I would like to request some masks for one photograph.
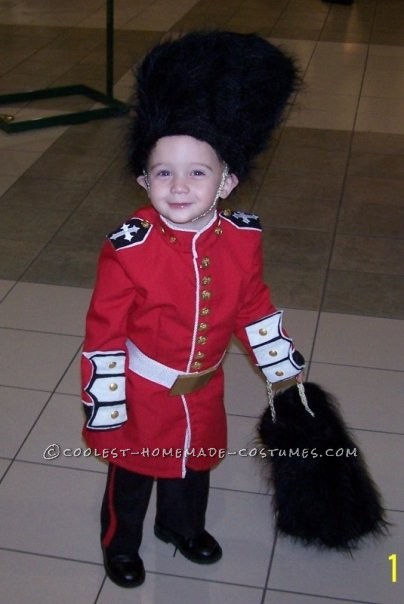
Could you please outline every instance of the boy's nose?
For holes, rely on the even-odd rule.
[[[172,192],[175,193],[181,193],[188,192],[188,187],[187,183],[186,178],[180,176],[176,176],[172,181],[171,188]]]

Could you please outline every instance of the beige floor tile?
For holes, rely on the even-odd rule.
[[[0,459],[0,478],[2,479],[7,471],[12,462],[6,459]]]
[[[402,110],[403,104],[402,99],[390,98],[362,97],[359,104],[358,112],[355,124],[355,131],[359,131],[382,132],[396,134],[404,134],[404,126],[402,118]]]
[[[351,235],[393,238],[400,238],[404,231],[404,207],[379,203],[357,203],[353,206],[344,204],[340,213],[338,223],[338,232],[342,235]]]
[[[104,572],[101,565],[85,564],[79,562],[27,554],[22,552],[1,551],[1,572],[2,591],[4,599],[10,603],[27,602],[34,604],[54,604],[54,602],[75,602],[75,604],[88,604],[96,599],[104,577]]]
[[[18,283],[0,307],[0,327],[25,329],[35,331],[50,332],[71,335],[84,336],[84,321],[91,295],[91,291],[80,288],[71,288],[29,283]],[[48,309],[45,315],[44,308]]]
[[[395,238],[378,236],[374,237],[354,236],[338,233],[335,241],[331,264],[331,269],[361,272],[361,271],[394,275],[404,275],[404,241]]]
[[[389,317],[397,319],[404,319],[403,301],[404,295],[404,277],[385,274],[357,271],[329,270],[322,308],[326,312],[347,313],[380,317]]]
[[[49,244],[46,248],[37,258],[23,274],[23,280],[29,282],[45,283],[64,286],[92,288],[94,283],[97,263],[101,241],[94,250],[90,248],[72,249],[71,244],[63,245],[59,245]]]
[[[9,458],[13,458],[24,441],[47,401],[50,395],[48,392],[33,391],[15,388],[0,387],[0,394],[1,400],[0,405],[3,417],[1,429],[0,456]]]
[[[231,414],[252,417],[258,417],[267,404],[267,399],[264,381],[261,375],[246,355],[236,354],[228,354],[224,361],[225,383],[225,403],[227,412]]]
[[[7,386],[50,391],[54,388],[63,375],[66,368],[77,352],[82,340],[80,337],[49,334],[7,329],[0,329],[1,340],[0,349],[0,384]]]
[[[24,552],[67,558],[77,561],[100,563],[102,559],[99,544],[99,510],[105,485],[105,477],[103,473],[82,471],[15,461],[2,483],[0,497],[3,519],[1,530],[1,543],[4,548],[18,550]]]
[[[309,595],[288,593],[268,590],[264,604],[356,604],[351,600],[328,598],[323,598],[316,596]]]
[[[287,126],[343,130],[351,130],[354,124],[355,114],[358,101],[356,95],[320,94],[311,92],[309,87],[307,92],[298,96],[291,113],[288,118],[287,122]]]
[[[324,287],[326,272],[325,268],[310,267],[306,267],[302,265],[283,262],[273,263],[268,261],[268,265],[264,268],[264,275],[265,281],[270,285],[273,300],[276,306],[309,310],[317,310],[320,308]]]
[[[404,322],[398,320],[329,313],[321,313],[313,358],[314,361],[335,364],[402,371],[402,341],[404,329]]]
[[[404,435],[381,433],[355,430],[353,434],[355,441],[362,451],[369,468],[371,474],[376,484],[382,495],[385,507],[390,510],[395,510],[404,511],[404,499],[402,486],[404,479],[404,467],[402,461],[404,454]],[[392,534],[396,533],[393,526]],[[394,451],[393,455],[390,453]]]
[[[79,394],[80,382],[80,371],[81,349],[79,351],[68,368],[62,379],[59,383],[56,390],[58,393],[71,395],[76,396]],[[91,290],[88,290],[89,294],[91,294]]]
[[[262,447],[257,440],[256,425],[258,420],[250,418],[228,415],[228,452],[220,464],[211,475],[211,486],[216,488],[255,493],[267,493],[269,490],[267,462],[261,457],[260,451]]]
[[[39,253],[45,244],[40,241],[24,241],[13,239],[8,239],[0,238],[0,277],[4,279],[10,279],[15,280],[19,278]]]
[[[0,300],[8,293],[15,283],[16,282],[9,280],[11,281],[5,280],[0,280]]]
[[[300,546],[285,538],[278,540],[268,586],[273,589],[289,591],[301,594],[310,594],[344,600],[366,602],[382,602],[388,604],[396,604],[401,590],[400,585],[391,583],[391,562],[387,559],[391,552],[401,552],[403,540],[403,523],[402,514],[390,512],[390,519],[394,524],[394,533],[388,538],[375,543],[371,541],[367,542],[351,557],[350,555],[317,550]],[[314,596],[310,602],[317,602]]]
[[[96,451],[94,456],[90,455],[90,450],[83,441],[81,435],[84,419],[80,397],[57,394],[51,398],[39,420],[32,431],[18,455],[18,460],[47,464],[53,467],[74,468],[81,470],[92,470],[97,472],[106,473],[106,464],[102,463],[103,451]]]
[[[203,579],[199,580],[148,573],[145,584],[135,591],[138,596],[142,601],[157,604],[176,604],[180,601],[188,603],[191,593],[193,604],[204,604],[208,602],[218,604],[222,602],[231,602],[235,604],[261,604],[262,589],[244,587],[239,585],[235,586],[207,581]],[[133,604],[133,591],[129,590],[124,591],[107,580],[98,599],[98,604],[107,604],[118,599],[121,604]]]
[[[0,149],[0,159],[3,175],[20,176],[40,157],[41,153],[40,151],[26,151],[20,150]]]
[[[400,371],[391,371],[312,362],[308,379],[318,383],[335,396],[340,405],[345,420],[350,427],[385,432],[404,433],[404,418],[402,412],[402,394],[404,390],[404,373]]]

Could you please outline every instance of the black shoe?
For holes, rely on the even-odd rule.
[[[222,549],[216,540],[205,530],[194,538],[187,539],[175,532],[162,526],[156,522],[154,529],[155,536],[167,543],[172,543],[177,547],[184,557],[193,562],[203,564],[209,564],[217,562],[222,556]]]
[[[133,557],[125,554],[119,554],[109,555],[103,548],[104,562],[106,572],[111,581],[122,587],[133,588],[141,585],[145,579],[145,572],[142,560],[138,555]]]

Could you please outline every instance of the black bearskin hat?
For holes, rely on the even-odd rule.
[[[247,175],[255,156],[264,149],[280,119],[289,97],[297,87],[298,76],[294,61],[277,48],[257,35],[218,31],[205,32],[192,32],[176,40],[163,42],[148,53],[137,70],[137,93],[133,105],[133,118],[130,136],[130,166],[137,176],[145,169],[148,157],[157,140],[165,136],[176,135],[188,135],[210,144],[233,173],[241,179]]]

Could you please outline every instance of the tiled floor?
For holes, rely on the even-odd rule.
[[[2,423],[0,428],[1,602],[12,604],[94,603],[183,604],[326,604],[347,603],[395,604],[404,601],[402,572],[404,552],[404,374],[402,344],[404,337],[404,214],[404,6],[401,0],[357,0],[351,7],[306,0],[115,0],[115,95],[126,101],[132,84],[131,66],[167,32],[181,32],[206,26],[258,32],[297,54],[306,81],[272,147],[260,161],[252,180],[234,195],[233,205],[260,213],[265,229],[265,269],[277,305],[286,309],[287,326],[310,363],[308,376],[338,395],[344,414],[364,452],[373,475],[383,494],[392,528],[388,539],[366,543],[353,557],[307,549],[275,534],[270,511],[270,498],[258,459],[230,455],[213,474],[208,525],[224,546],[224,559],[210,569],[193,565],[152,536],[153,505],[147,516],[142,554],[147,572],[146,584],[137,590],[121,590],[105,578],[98,543],[98,510],[105,479],[105,467],[100,460],[78,454],[82,418],[78,395],[78,357],[83,335],[83,321],[92,286],[97,255],[103,236],[145,200],[124,168],[124,118],[8,135],[0,130],[0,399]],[[79,82],[104,90],[105,0],[0,0],[0,93]],[[266,407],[264,385],[238,348],[233,345],[226,361],[230,449],[236,451],[252,446],[257,415]],[[69,106],[63,101],[0,107],[0,113],[13,113],[17,119],[86,106],[85,99],[72,99]],[[59,444],[61,454],[53,460],[42,457],[46,447]],[[391,553],[398,556],[398,582],[392,583]]]

